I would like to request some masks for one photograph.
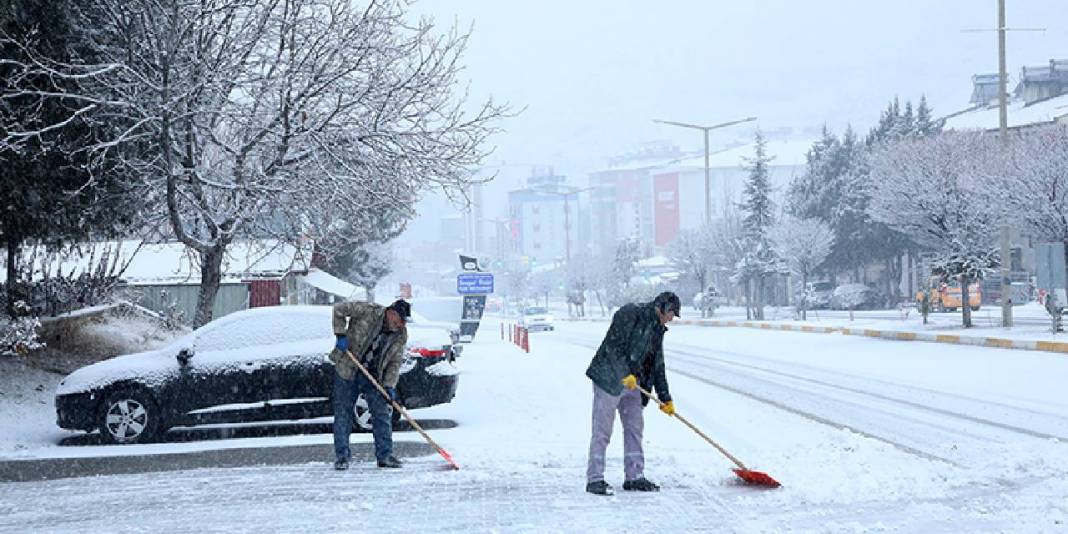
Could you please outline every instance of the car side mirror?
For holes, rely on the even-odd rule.
[[[187,366],[190,360],[194,354],[193,350],[189,348],[183,348],[177,353],[176,358],[180,366]]]

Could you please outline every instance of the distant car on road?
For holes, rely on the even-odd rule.
[[[331,306],[283,306],[252,309],[231,314],[196,330],[163,349],[121,356],[78,369],[58,384],[55,401],[58,427],[88,431],[99,430],[104,442],[124,444],[150,441],[172,427],[204,424],[306,419],[333,415],[331,398],[333,365],[326,357],[335,342],[331,324]],[[455,357],[449,331],[437,325],[421,325],[416,322],[408,324],[409,340],[396,391],[399,403],[410,410],[450,402],[456,393],[459,373],[450,361]],[[356,429],[370,429],[366,400],[360,397],[356,405]],[[400,414],[393,414],[395,424]]]
[[[545,307],[531,306],[523,309],[522,313],[518,320],[519,326],[524,327],[531,331],[542,330],[554,331],[554,320],[552,316]]]

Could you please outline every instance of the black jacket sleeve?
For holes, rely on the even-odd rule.
[[[666,373],[662,343],[662,339],[656,350],[652,375],[655,391],[659,400],[664,403],[671,402],[671,398],[666,377]]]

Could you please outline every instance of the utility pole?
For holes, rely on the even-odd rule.
[[[999,133],[1003,145],[1007,145],[1008,141],[1007,114],[1007,80],[1006,57],[1006,29],[1005,0],[998,0],[998,26],[997,30],[998,40],[999,85]],[[1010,227],[1004,220],[1000,231],[1001,279],[1002,326],[1006,328],[1013,326],[1012,292],[1010,268],[1011,255],[1010,246]],[[969,291],[969,288],[963,288],[962,291]]]
[[[710,175],[709,131],[715,129],[747,122],[755,121],[757,117],[749,117],[744,119],[727,122],[709,126],[704,126],[678,122],[654,119],[654,122],[664,124],[694,129],[702,130],[704,141],[704,169],[705,191],[705,224],[711,224],[711,198]]]
[[[1009,144],[1007,117],[1007,99],[1006,36],[1007,31],[1044,32],[1046,28],[1006,28],[1006,15],[1005,0],[997,0],[997,26],[998,54],[999,81],[998,88],[999,114],[999,136],[1005,151]],[[1013,320],[1011,274],[1011,246],[1010,242],[1011,232],[1010,226],[1007,220],[1002,222],[1000,233],[1000,247],[1001,265],[999,271],[1001,282],[1002,327],[1013,327]],[[988,29],[971,29],[964,32],[988,32]],[[966,291],[967,287],[961,290]]]

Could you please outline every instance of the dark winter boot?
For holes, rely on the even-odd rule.
[[[378,460],[377,464],[379,468],[402,468],[402,463],[398,459],[391,455],[383,459]]]
[[[603,480],[589,482],[586,487],[586,491],[593,494],[607,496],[615,495],[612,487]]]
[[[624,491],[631,491],[654,492],[659,491],[660,487],[656,484],[643,477],[637,479],[624,482],[623,487]]]
[[[338,459],[334,465],[334,469],[340,471],[347,470],[349,467],[349,461],[344,459]]]

